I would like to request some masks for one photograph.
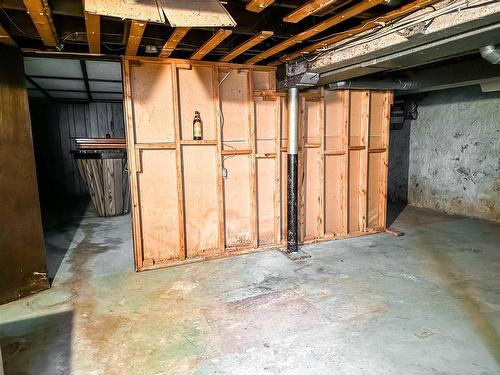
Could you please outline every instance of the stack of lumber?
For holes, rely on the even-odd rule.
[[[99,216],[113,216],[122,215],[128,213],[130,209],[130,194],[127,169],[126,144],[124,138],[75,138],[75,148],[72,152],[76,161],[80,174],[87,185],[94,205]]]

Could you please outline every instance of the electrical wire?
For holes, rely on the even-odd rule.
[[[8,14],[3,8],[4,7],[0,7],[0,9],[3,13],[7,19],[22,35],[31,39],[40,40],[42,39],[39,37],[28,34],[18,26],[17,25],[11,18]]]
[[[319,53],[312,59],[306,59],[309,63],[324,55],[324,54],[333,50],[338,51],[355,46],[368,43],[374,40],[393,33],[396,33],[401,30],[424,22],[432,22],[436,17],[447,14],[460,11],[474,7],[478,7],[490,4],[496,2],[493,0],[450,0],[448,4],[438,10],[434,7],[431,7],[434,11],[430,13],[416,15],[413,13],[406,16],[402,17],[395,21],[381,25],[376,31],[370,30],[370,32],[357,38],[354,38],[340,44],[321,49]],[[382,32],[379,31],[388,25],[392,26],[392,27]],[[429,27],[430,23],[425,26]],[[383,16],[377,18],[382,18]]]

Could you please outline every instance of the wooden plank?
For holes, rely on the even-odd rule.
[[[365,11],[385,1],[386,0],[363,0],[363,1],[335,15],[324,21],[319,23],[308,29],[290,38],[251,58],[246,61],[247,64],[255,64],[299,43],[312,37],[340,23]]]
[[[325,177],[324,162],[325,158],[324,154],[325,144],[324,146],[325,126],[325,106],[323,94],[325,88],[321,87],[321,99],[319,105],[319,119],[318,117],[319,125],[318,130],[320,142],[320,147],[318,151],[318,167],[317,165],[318,176],[317,219],[317,230],[319,238],[323,238],[325,233],[324,228],[324,214],[325,210],[324,206],[325,184]]]
[[[273,3],[274,3],[274,0],[251,0],[247,3],[246,7],[246,10],[257,13],[259,13]]]
[[[367,214],[368,196],[367,192],[368,188],[368,140],[370,124],[370,91],[362,91],[361,114],[361,145],[365,147],[360,152],[360,164],[359,166],[360,170],[359,193],[359,227],[362,232],[365,232],[367,228]]]
[[[232,34],[232,30],[223,29],[219,29],[214,35],[193,53],[190,58],[192,60],[200,60],[211,51],[230,35]]]
[[[157,0],[159,8],[163,11],[170,25],[174,27],[220,27],[224,26],[235,27],[236,23],[230,14],[220,2],[219,0]]]
[[[125,53],[126,56],[131,56],[136,55],[144,32],[147,24],[147,22],[143,21],[139,21],[134,19],[131,23],[127,45]]]
[[[144,259],[142,245],[142,234],[140,218],[140,212],[138,191],[138,178],[137,174],[135,138],[133,100],[136,99],[132,95],[130,64],[129,60],[124,59],[122,63],[124,88],[124,109],[127,129],[126,133],[127,139],[128,163],[130,187],[132,224],[133,235],[134,261],[136,270],[142,270]]]
[[[176,151],[176,177],[177,199],[178,222],[179,260],[183,260],[186,259],[187,255],[185,220],[184,193],[183,176],[183,170],[182,151],[180,143],[181,137],[181,110],[179,106],[179,98],[180,94],[178,90],[178,74],[177,67],[172,63],[171,68],[172,86],[171,84],[172,95],[173,115],[175,151]]]
[[[174,30],[167,41],[162,48],[158,57],[165,58],[169,57],[174,50],[190,29],[189,27],[178,27],[174,29]]]
[[[215,131],[216,149],[216,167],[217,201],[218,236],[219,240],[218,246],[221,252],[224,252],[226,240],[225,239],[225,229],[223,184],[222,175],[222,167],[223,162],[222,157],[222,138],[221,119],[219,115],[220,103],[220,95],[219,72],[218,67],[214,67],[212,74],[214,116],[216,116],[214,120],[216,125]]]
[[[15,42],[2,25],[0,23],[0,44],[2,44],[10,46],[17,46]]]
[[[274,226],[275,224],[274,231],[275,236],[274,241],[277,245],[280,241],[281,237],[281,177],[281,154],[280,150],[281,142],[280,136],[281,132],[281,101],[279,99],[275,101],[275,122],[274,139],[275,145],[274,150],[275,155],[275,160],[274,195],[274,217],[275,219]]]
[[[254,248],[258,248],[258,234],[257,189],[257,167],[255,153],[256,155],[256,127],[254,107],[253,88],[253,81],[252,74],[248,74],[247,77],[248,86],[247,91],[248,98],[247,103],[247,107],[249,108],[248,115],[248,140],[252,154],[250,158],[250,176],[249,180],[250,184],[251,202],[251,219],[252,241]]]
[[[342,114],[341,137],[341,143],[342,147],[345,151],[345,155],[343,158],[341,166],[341,178],[340,183],[342,188],[341,192],[342,198],[342,204],[341,209],[343,234],[348,236],[349,228],[349,180],[350,172],[349,168],[350,162],[350,155],[348,150],[350,127],[350,114],[351,98],[350,91],[344,90],[342,93]]]
[[[274,34],[272,31],[262,31],[252,37],[235,48],[219,60],[221,62],[228,62],[232,60],[244,52],[248,50],[254,46],[260,43]]]
[[[383,124],[381,137],[382,141],[382,145],[385,150],[381,154],[381,172],[380,185],[379,208],[379,216],[378,214],[379,221],[378,226],[381,228],[386,228],[387,224],[387,200],[388,178],[389,149],[390,131],[390,113],[394,95],[393,92],[387,92],[385,95],[383,107]]]
[[[100,16],[96,14],[88,13],[90,12],[85,11],[85,0],[83,0],[84,10],[84,16],[86,28],[86,33],[89,53],[96,54],[101,54],[100,37]]]
[[[252,154],[252,150],[233,150],[229,149],[227,150],[222,150],[222,155],[248,155]]]
[[[50,47],[56,47],[59,43],[56,31],[52,17],[51,11],[48,5],[44,5],[44,2],[41,0],[22,0],[37,30],[45,46]]]
[[[438,2],[439,0],[417,0],[402,7],[387,13],[384,15],[376,17],[364,22],[359,26],[354,27],[341,33],[337,33],[333,36],[312,44],[296,52],[291,53],[281,57],[280,59],[272,62],[268,65],[275,66],[281,64],[281,63],[295,59],[303,55],[334,44],[364,32],[371,29],[387,23],[397,18],[401,17]]]
[[[311,14],[330,4],[337,2],[339,0],[311,0],[303,5],[297,8],[292,12],[283,18],[283,21],[293,23],[297,23]]]

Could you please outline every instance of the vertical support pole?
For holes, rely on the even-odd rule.
[[[298,88],[294,87],[288,89],[288,137],[287,174],[287,250],[289,253],[298,251],[297,228],[297,211],[298,204],[297,200],[298,170],[298,149],[297,145],[298,135],[298,126],[299,92]]]

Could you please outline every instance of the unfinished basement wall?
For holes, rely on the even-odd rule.
[[[474,86],[428,93],[419,103],[418,119],[411,122],[409,169],[409,204],[421,207],[440,210],[450,214],[466,215],[500,222],[500,93],[482,93],[479,86]]]

